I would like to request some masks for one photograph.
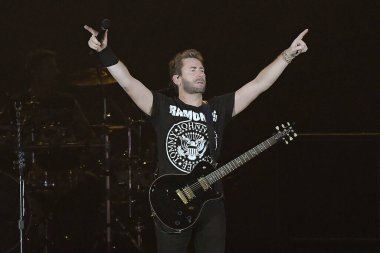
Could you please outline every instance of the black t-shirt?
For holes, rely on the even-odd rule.
[[[202,161],[212,162],[209,150],[209,146],[206,119],[202,107],[196,107],[183,103],[180,99],[168,97],[158,92],[153,92],[153,105],[151,119],[156,133],[159,175],[170,174],[187,174],[191,172],[196,164]],[[232,117],[232,113],[234,105],[234,93],[229,93],[224,95],[215,97],[208,101],[212,114],[216,139],[216,146],[220,150],[222,141],[224,129],[226,125]]]

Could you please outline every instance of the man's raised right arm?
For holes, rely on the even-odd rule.
[[[151,91],[138,80],[133,77],[130,73],[125,64],[124,64],[118,59],[117,62],[107,67],[108,70],[115,79],[119,84],[127,93],[140,109],[146,114],[151,115],[153,102],[153,95]],[[96,37],[98,32],[92,28],[87,25],[83,27],[92,34],[92,35],[88,42],[89,47],[95,51],[100,52],[107,47],[108,35],[108,31],[106,31],[103,41],[99,42]]]

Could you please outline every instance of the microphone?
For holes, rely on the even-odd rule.
[[[100,43],[103,40],[106,30],[110,28],[111,21],[108,19],[106,18],[101,21],[100,30],[97,36],[96,37]]]
[[[106,18],[102,20],[100,26],[100,30],[98,31],[98,35],[96,37],[99,42],[102,42],[103,39],[105,34],[106,30],[110,28],[111,21],[108,19]],[[89,55],[92,55],[97,52],[96,51],[91,49],[89,53]]]

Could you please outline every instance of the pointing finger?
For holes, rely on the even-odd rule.
[[[85,25],[84,28],[85,29],[91,33],[92,35],[97,36],[98,35],[98,31],[97,31],[91,27],[87,25]]]
[[[308,31],[308,29],[306,29],[294,40],[302,40],[302,39],[306,34]]]

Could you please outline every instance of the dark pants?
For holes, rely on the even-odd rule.
[[[181,232],[182,233],[169,233],[162,230],[158,224],[155,226],[157,242],[157,253],[186,253],[190,240],[193,235],[195,253],[223,253],[225,248],[225,234],[226,230],[225,225],[225,215],[224,204],[222,200],[208,202],[203,209],[201,215],[195,225],[191,228]]]

